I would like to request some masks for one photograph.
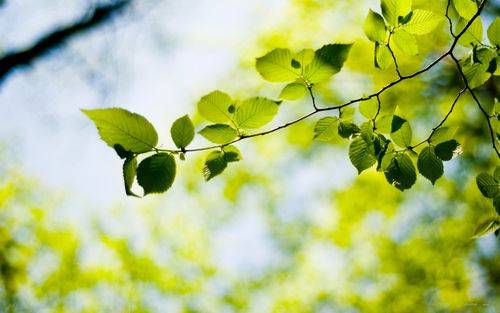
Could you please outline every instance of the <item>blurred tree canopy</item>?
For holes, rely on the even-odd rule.
[[[118,205],[106,209],[108,214],[95,218],[92,224],[78,229],[61,221],[56,212],[64,199],[10,166],[0,166],[0,239],[1,310],[7,312],[41,311],[70,312],[492,312],[499,310],[500,254],[497,238],[492,235],[476,240],[470,239],[478,223],[497,214],[491,202],[477,189],[475,177],[480,172],[492,172],[499,160],[492,150],[488,127],[470,94],[463,94],[446,123],[457,128],[456,139],[461,143],[462,153],[445,165],[445,175],[432,186],[428,180],[419,179],[412,189],[403,193],[392,186],[373,167],[356,177],[345,153],[349,143],[336,138],[325,143],[313,141],[314,121],[305,120],[270,136],[246,141],[240,147],[245,160],[230,166],[224,174],[207,183],[199,179],[200,173],[191,168],[202,168],[206,161],[204,155],[195,155],[178,165],[177,191],[170,190],[168,196],[141,200],[132,207]],[[294,0],[274,29],[260,35],[258,42],[244,50],[240,66],[221,84],[236,97],[244,99],[256,93],[276,97],[276,86],[261,82],[254,68],[255,58],[277,47],[287,47],[295,51],[332,42],[354,42],[342,71],[329,82],[318,87],[317,101],[321,105],[343,102],[381,88],[398,77],[394,69],[382,71],[374,67],[373,44],[365,37],[362,26],[370,4],[351,1]],[[398,85],[382,95],[383,110],[401,112],[412,124],[415,137],[424,138],[448,111],[462,85],[453,61],[447,61],[421,76]],[[450,38],[447,23],[443,20],[432,34],[417,37],[419,54],[413,57],[395,51],[403,75],[417,71],[447,50]],[[220,244],[241,221],[263,227],[256,238],[236,237],[234,245]],[[496,103],[498,78],[494,77],[475,91],[483,104],[492,109]],[[310,111],[308,100],[280,104],[288,109],[278,117],[283,122]],[[449,2],[413,0],[413,7],[444,13]],[[499,11],[498,5],[491,0],[482,19],[491,21]],[[314,193],[304,195],[300,189],[310,184]],[[202,124],[202,117],[195,112],[193,122],[197,126]],[[265,244],[264,252],[252,245],[254,240]],[[239,257],[244,259],[234,265],[226,260]],[[370,3],[377,10],[378,4]]]

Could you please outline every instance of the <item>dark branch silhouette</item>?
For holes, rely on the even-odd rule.
[[[19,66],[25,66],[29,65],[52,50],[58,48],[70,39],[89,30],[93,29],[107,22],[117,14],[121,12],[132,3],[132,0],[118,0],[110,4],[105,4],[95,7],[90,14],[87,14],[75,23],[60,27],[54,31],[45,35],[35,42],[33,45],[18,51],[8,52],[0,57],[0,85],[6,79],[13,69]]]

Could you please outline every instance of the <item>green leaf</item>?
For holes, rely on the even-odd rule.
[[[310,84],[318,83],[327,80],[332,76],[340,71],[349,54],[352,44],[328,44],[316,51],[314,58],[304,69],[303,75]]]
[[[301,72],[299,69],[292,67],[292,52],[288,49],[282,49],[278,48],[273,50],[265,55],[261,57],[256,59],[256,68],[262,77],[268,81],[273,82],[289,82],[293,81],[300,76]]]
[[[302,68],[303,68],[311,63],[315,56],[315,51],[312,49],[304,49],[294,55],[293,58],[294,59],[301,63]]]
[[[443,20],[442,16],[437,15],[430,11],[417,9],[414,10],[410,20],[405,24],[401,26],[401,29],[411,34],[416,35],[422,35],[427,34],[434,30],[438,24]]]
[[[232,115],[230,112],[230,108],[233,103],[233,101],[230,96],[223,92],[217,90],[210,93],[202,97],[199,101],[197,105],[199,113],[206,119],[211,122],[218,123],[226,123],[232,119]]]
[[[404,119],[394,114],[391,125],[391,137],[396,144],[402,147],[406,147],[411,146],[412,136],[412,131],[409,123]]]
[[[228,163],[231,162],[236,162],[241,160],[242,158],[240,150],[236,147],[232,145],[224,147],[223,148],[224,158]]]
[[[498,182],[494,177],[487,173],[484,172],[479,174],[476,178],[476,182],[479,189],[483,195],[484,196],[488,198],[495,198],[499,193],[499,186]]]
[[[458,44],[467,47],[474,46],[481,43],[483,35],[483,27],[481,19],[477,17],[472,23],[465,33],[459,38]],[[460,33],[465,27],[468,23],[468,21],[464,19],[460,19],[457,25],[455,33]]]
[[[378,102],[376,98],[376,97],[371,98],[371,99],[361,102],[359,106],[359,110],[362,115],[368,119],[372,119],[377,114],[378,108]]]
[[[194,132],[194,126],[191,120],[187,114],[174,122],[171,128],[170,133],[171,131],[171,136],[175,144],[179,149],[183,149],[187,147],[191,143],[194,138],[195,133]]]
[[[170,154],[164,153],[157,153],[143,160],[139,165],[137,169],[137,178],[139,185],[143,187],[145,195],[153,193],[162,193],[166,191],[170,188],[174,181],[176,173],[176,166],[174,157]]]
[[[375,51],[375,67],[379,68],[383,70],[384,70],[390,67],[393,63],[392,55],[391,54],[388,46],[381,44],[383,45],[376,44]]]
[[[493,200],[493,204],[498,215],[499,214],[500,216],[500,194],[496,196]]]
[[[392,129],[392,126],[393,114],[389,114],[387,115],[383,115],[379,117],[376,121],[376,128],[378,132],[385,134],[390,134]]]
[[[411,188],[416,181],[416,170],[410,157],[405,154],[399,154],[391,159],[389,164],[384,172],[386,179],[389,183],[398,189],[402,191]]]
[[[399,25],[404,25],[408,23],[411,19],[413,15],[414,12],[412,11],[407,14],[407,15],[403,17],[404,16],[400,16],[399,15],[398,20]]]
[[[215,124],[213,125],[209,125],[202,129],[199,133],[201,135],[208,140],[214,143],[219,144],[225,144],[230,142],[236,138],[238,134],[236,130],[227,125],[223,124]]]
[[[428,146],[423,149],[420,153],[418,157],[417,166],[420,173],[425,177],[430,180],[434,186],[436,180],[440,178],[444,173],[443,163],[436,155],[432,146]]]
[[[419,51],[418,49],[418,45],[415,37],[411,34],[402,29],[396,29],[395,33],[393,34],[392,38],[396,46],[400,50],[404,53],[406,54],[413,55],[417,55]]]
[[[328,116],[330,117],[325,117],[318,120],[314,128],[314,140],[326,142],[333,140],[336,137],[337,133],[338,122],[338,118],[333,116]]]
[[[453,139],[456,133],[458,128],[456,127],[439,127],[432,135],[430,139],[430,143],[434,145]]]
[[[469,20],[474,16],[477,11],[477,4],[472,0],[453,0],[453,3],[454,7],[459,15],[463,18],[468,21]]]
[[[372,134],[369,130],[365,128],[362,133],[362,135],[355,138],[352,141],[349,148],[349,157],[352,163],[357,170],[359,175],[360,173],[374,165],[377,161],[374,148]]]
[[[360,129],[356,124],[349,122],[340,122],[338,126],[338,134],[343,138],[350,138],[355,135],[360,133]]]
[[[448,161],[452,159],[454,155],[458,154],[460,151],[460,144],[455,140],[448,140],[450,141],[446,141],[442,142],[435,146],[435,152],[438,157],[442,160],[444,161]]]
[[[158,136],[156,131],[152,124],[147,119],[140,115],[120,108],[108,108],[110,109],[80,110],[94,122],[103,141],[113,148],[118,144],[125,150],[135,153],[142,153],[150,151],[155,148],[158,142]]]
[[[224,171],[227,166],[227,161],[224,157],[224,153],[221,151],[213,151],[207,156],[203,170],[203,174],[206,181],[208,181],[220,174]]]
[[[398,17],[400,16],[405,17],[410,13],[412,4],[412,0],[381,0],[381,5],[382,13],[388,24],[392,26],[398,26]]]
[[[131,188],[135,179],[137,170],[137,161],[136,157],[129,157],[124,161],[123,168],[123,174],[125,190],[127,195],[132,196],[138,197],[136,194],[131,191]]]
[[[237,109],[235,116],[235,121],[238,126],[244,129],[250,129],[262,127],[270,122],[278,112],[279,104],[276,102],[265,98],[255,97],[256,98],[251,98],[244,101],[241,104]]]
[[[288,100],[297,100],[304,97],[305,96],[307,92],[307,88],[305,87],[303,83],[296,82],[288,84],[284,87],[279,96],[279,99]]]
[[[365,19],[363,28],[364,32],[368,39],[374,42],[385,42],[387,36],[387,32],[383,18],[381,15],[371,10],[369,12]]]
[[[499,218],[500,217],[496,216],[495,217],[491,217],[487,219],[478,225],[474,231],[472,239],[473,238],[477,238],[486,236],[492,233],[493,233],[500,228],[500,223]]]
[[[500,46],[500,18],[496,17],[495,19],[490,25],[487,32],[488,37],[491,44],[496,46]]]

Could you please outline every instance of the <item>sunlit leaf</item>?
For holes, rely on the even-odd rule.
[[[412,0],[381,0],[381,5],[382,13],[388,24],[392,26],[398,26],[398,16],[406,16],[410,13],[412,4]]]
[[[363,28],[364,32],[368,39],[374,42],[385,42],[387,37],[387,32],[384,21],[383,17],[379,14],[371,10],[369,12],[365,19]]]
[[[288,49],[282,49],[278,48],[273,50],[265,55],[261,57],[256,59],[256,68],[257,70],[263,78],[271,82],[289,82],[293,81],[300,76],[301,72],[299,69],[292,67],[292,52]]]
[[[375,153],[373,142],[372,133],[364,129],[364,134],[353,139],[349,147],[349,157],[352,163],[357,170],[359,174],[374,165],[377,161]]]
[[[411,34],[416,35],[422,35],[427,34],[434,30],[438,24],[442,21],[443,17],[435,14],[431,11],[416,9],[413,13],[409,21],[405,24],[401,26],[401,29]]]
[[[476,182],[479,189],[483,195],[484,196],[488,198],[492,198],[496,197],[499,193],[499,184],[498,182],[494,177],[487,173],[484,172],[479,174],[476,178]]]
[[[338,130],[338,118],[333,116],[331,116],[322,118],[316,122],[314,129],[314,140],[327,142],[330,141],[336,137]]]
[[[219,144],[225,144],[230,142],[236,138],[238,134],[236,130],[232,128],[228,125],[222,124],[216,124],[212,125],[208,125],[198,133],[208,140],[214,143]]]
[[[206,119],[211,122],[218,123],[225,123],[232,119],[232,115],[230,112],[230,108],[233,103],[233,101],[230,96],[223,92],[217,90],[210,93],[202,97],[199,101],[197,105],[198,110],[201,115]]]
[[[465,33],[461,36],[458,42],[461,46],[469,47],[474,46],[481,43],[483,35],[483,27],[481,19],[477,17],[472,23]],[[468,23],[468,21],[464,19],[460,19],[457,25],[455,33],[458,33],[462,31]]]
[[[254,97],[256,98],[251,98],[244,101],[239,105],[235,114],[235,121],[238,127],[245,129],[250,129],[262,127],[270,122],[278,112],[279,104],[275,101],[264,98],[258,97]]]
[[[492,45],[500,46],[500,17],[497,16],[494,20],[490,25],[487,32],[489,40]]]
[[[378,45],[377,43],[375,50],[375,66],[383,70],[384,70],[390,67],[393,63],[393,61],[391,53],[388,46],[384,45]]]
[[[194,126],[191,120],[187,114],[174,122],[171,128],[170,133],[171,131],[171,136],[176,146],[180,149],[186,148],[190,144],[193,139],[195,134],[194,131]]]
[[[315,56],[311,63],[304,68],[303,75],[310,84],[321,82],[329,79],[333,75],[340,71],[349,54],[352,44],[329,44],[324,46],[315,52]]]
[[[295,82],[287,85],[283,88],[279,96],[279,99],[288,100],[297,100],[304,97],[307,93],[307,89],[305,85],[302,83]]]
[[[123,166],[123,175],[126,194],[130,196],[137,196],[136,194],[131,191],[131,188],[135,179],[137,170],[137,161],[136,157],[130,157],[125,160]]]
[[[477,11],[477,5],[475,1],[471,0],[453,0],[453,4],[455,9],[459,15],[463,18],[467,20],[469,20],[474,16]]]
[[[394,142],[398,145],[402,147],[407,147],[411,145],[412,137],[412,131],[410,125],[408,121],[394,114],[391,125],[391,137]]]
[[[495,217],[491,217],[487,219],[478,225],[474,231],[472,238],[477,238],[486,236],[493,233],[500,228],[500,224],[499,217],[497,216]]]
[[[114,148],[118,144],[126,151],[130,151],[136,153],[141,153],[150,151],[158,144],[158,136],[154,127],[147,119],[140,115],[120,108],[112,108],[108,109],[82,110],[82,112],[90,118],[95,124],[102,140],[110,146]]]
[[[392,37],[396,47],[404,53],[411,55],[417,55],[419,51],[418,48],[417,42],[415,36],[409,33],[402,29],[397,29]]]

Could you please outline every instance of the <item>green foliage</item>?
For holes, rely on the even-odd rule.
[[[491,217],[479,224],[474,231],[472,239],[473,238],[477,238],[486,236],[493,233],[499,229],[500,227],[500,216],[494,216],[496,217]]]
[[[356,168],[359,174],[374,165],[377,161],[377,159],[373,142],[373,133],[369,127],[363,127],[360,135],[353,139],[349,147],[349,157],[352,163]]]
[[[490,25],[487,32],[488,38],[489,39],[491,44],[496,46],[500,46],[500,18],[496,17],[492,23]]]
[[[134,193],[133,193],[131,189],[135,179],[137,170],[137,161],[136,157],[129,157],[124,161],[123,168],[123,175],[126,194],[130,196],[138,196]]]
[[[416,172],[415,168],[411,159],[408,155],[404,154],[398,154],[391,158],[390,163],[384,172],[385,175],[388,182],[398,189],[403,191],[412,187],[416,181]]]
[[[157,153],[141,161],[137,169],[137,178],[139,185],[143,187],[145,195],[153,193],[161,193],[166,191],[170,188],[174,181],[176,173],[176,166],[174,157],[170,154],[166,153]]]
[[[302,82],[295,82],[287,85],[283,88],[279,96],[279,99],[286,100],[297,100],[303,98],[307,93],[307,89]]]
[[[376,43],[375,48],[375,67],[379,68],[383,70],[384,70],[390,67],[393,63],[393,61],[391,53],[389,48],[387,45],[381,44]]]
[[[474,15],[477,11],[477,5],[475,1],[471,0],[453,0],[453,4],[455,9],[460,16],[466,20],[470,20]]]
[[[475,19],[472,23],[467,29],[461,38],[459,39],[458,44],[467,47],[473,47],[481,43],[483,35],[483,25],[480,19]],[[464,19],[460,19],[456,27],[456,32],[461,32],[468,25],[468,21]]]
[[[177,147],[181,149],[185,149],[192,141],[194,138],[195,133],[194,130],[194,126],[191,120],[187,114],[174,122],[171,128],[171,135],[174,142]]]
[[[412,12],[411,17],[408,22],[403,25],[401,25],[401,29],[412,35],[424,35],[429,33],[435,29],[437,25],[441,22],[443,18],[437,15],[430,11],[417,9]]]
[[[444,172],[443,163],[437,156],[434,151],[434,147],[428,146],[423,149],[420,153],[418,157],[417,166],[420,173],[425,177],[430,180],[434,186],[436,180],[442,176]]]
[[[152,124],[147,119],[140,115],[120,108],[111,108],[109,109],[81,110],[82,112],[90,118],[95,124],[99,132],[101,139],[113,148],[117,145],[121,146],[122,150],[129,151],[135,153],[142,153],[150,151],[158,144],[158,136],[156,131]]]
[[[483,172],[478,175],[476,179],[476,182],[479,189],[483,195],[484,196],[488,198],[495,198],[499,193],[499,182],[491,175],[487,173]]]
[[[235,114],[235,121],[238,126],[243,129],[250,129],[259,128],[269,123],[274,117],[277,114],[280,102],[273,101],[265,98],[258,97],[254,97],[243,101],[237,108]]]
[[[237,131],[228,125],[222,124],[215,124],[207,126],[200,131],[199,130],[199,134],[206,138],[208,140],[214,143],[219,144],[225,144],[230,142],[235,139],[238,135]]]
[[[403,17],[407,16],[411,12],[412,0],[381,0],[381,5],[382,13],[387,23],[391,26],[398,26],[398,21],[399,21],[398,17],[402,16]]]
[[[398,29],[394,31],[393,40],[396,46],[400,50],[404,53],[408,54],[409,55],[417,55],[419,51],[417,42],[416,37],[411,34],[403,29]]]
[[[363,30],[368,39],[374,42],[385,42],[388,35],[383,18],[381,15],[369,9],[369,12],[365,20]]]
[[[337,135],[339,125],[338,124],[338,118],[330,116],[329,117],[325,117],[317,121],[314,128],[314,140],[327,142],[333,140]]]
[[[444,161],[448,161],[452,159],[454,155],[455,155],[460,152],[459,147],[460,149],[460,145],[456,140],[452,139],[453,140],[445,141],[440,143],[435,146],[435,152],[438,157],[442,160]]]
[[[408,121],[394,114],[391,125],[391,137],[395,143],[401,147],[407,147],[411,146],[412,136],[412,131],[410,125]]]
[[[214,91],[202,97],[199,101],[197,105],[199,113],[206,119],[211,122],[218,123],[225,123],[231,120],[232,116],[230,110],[231,105],[233,105],[233,101],[230,96],[223,92],[219,91]]]

